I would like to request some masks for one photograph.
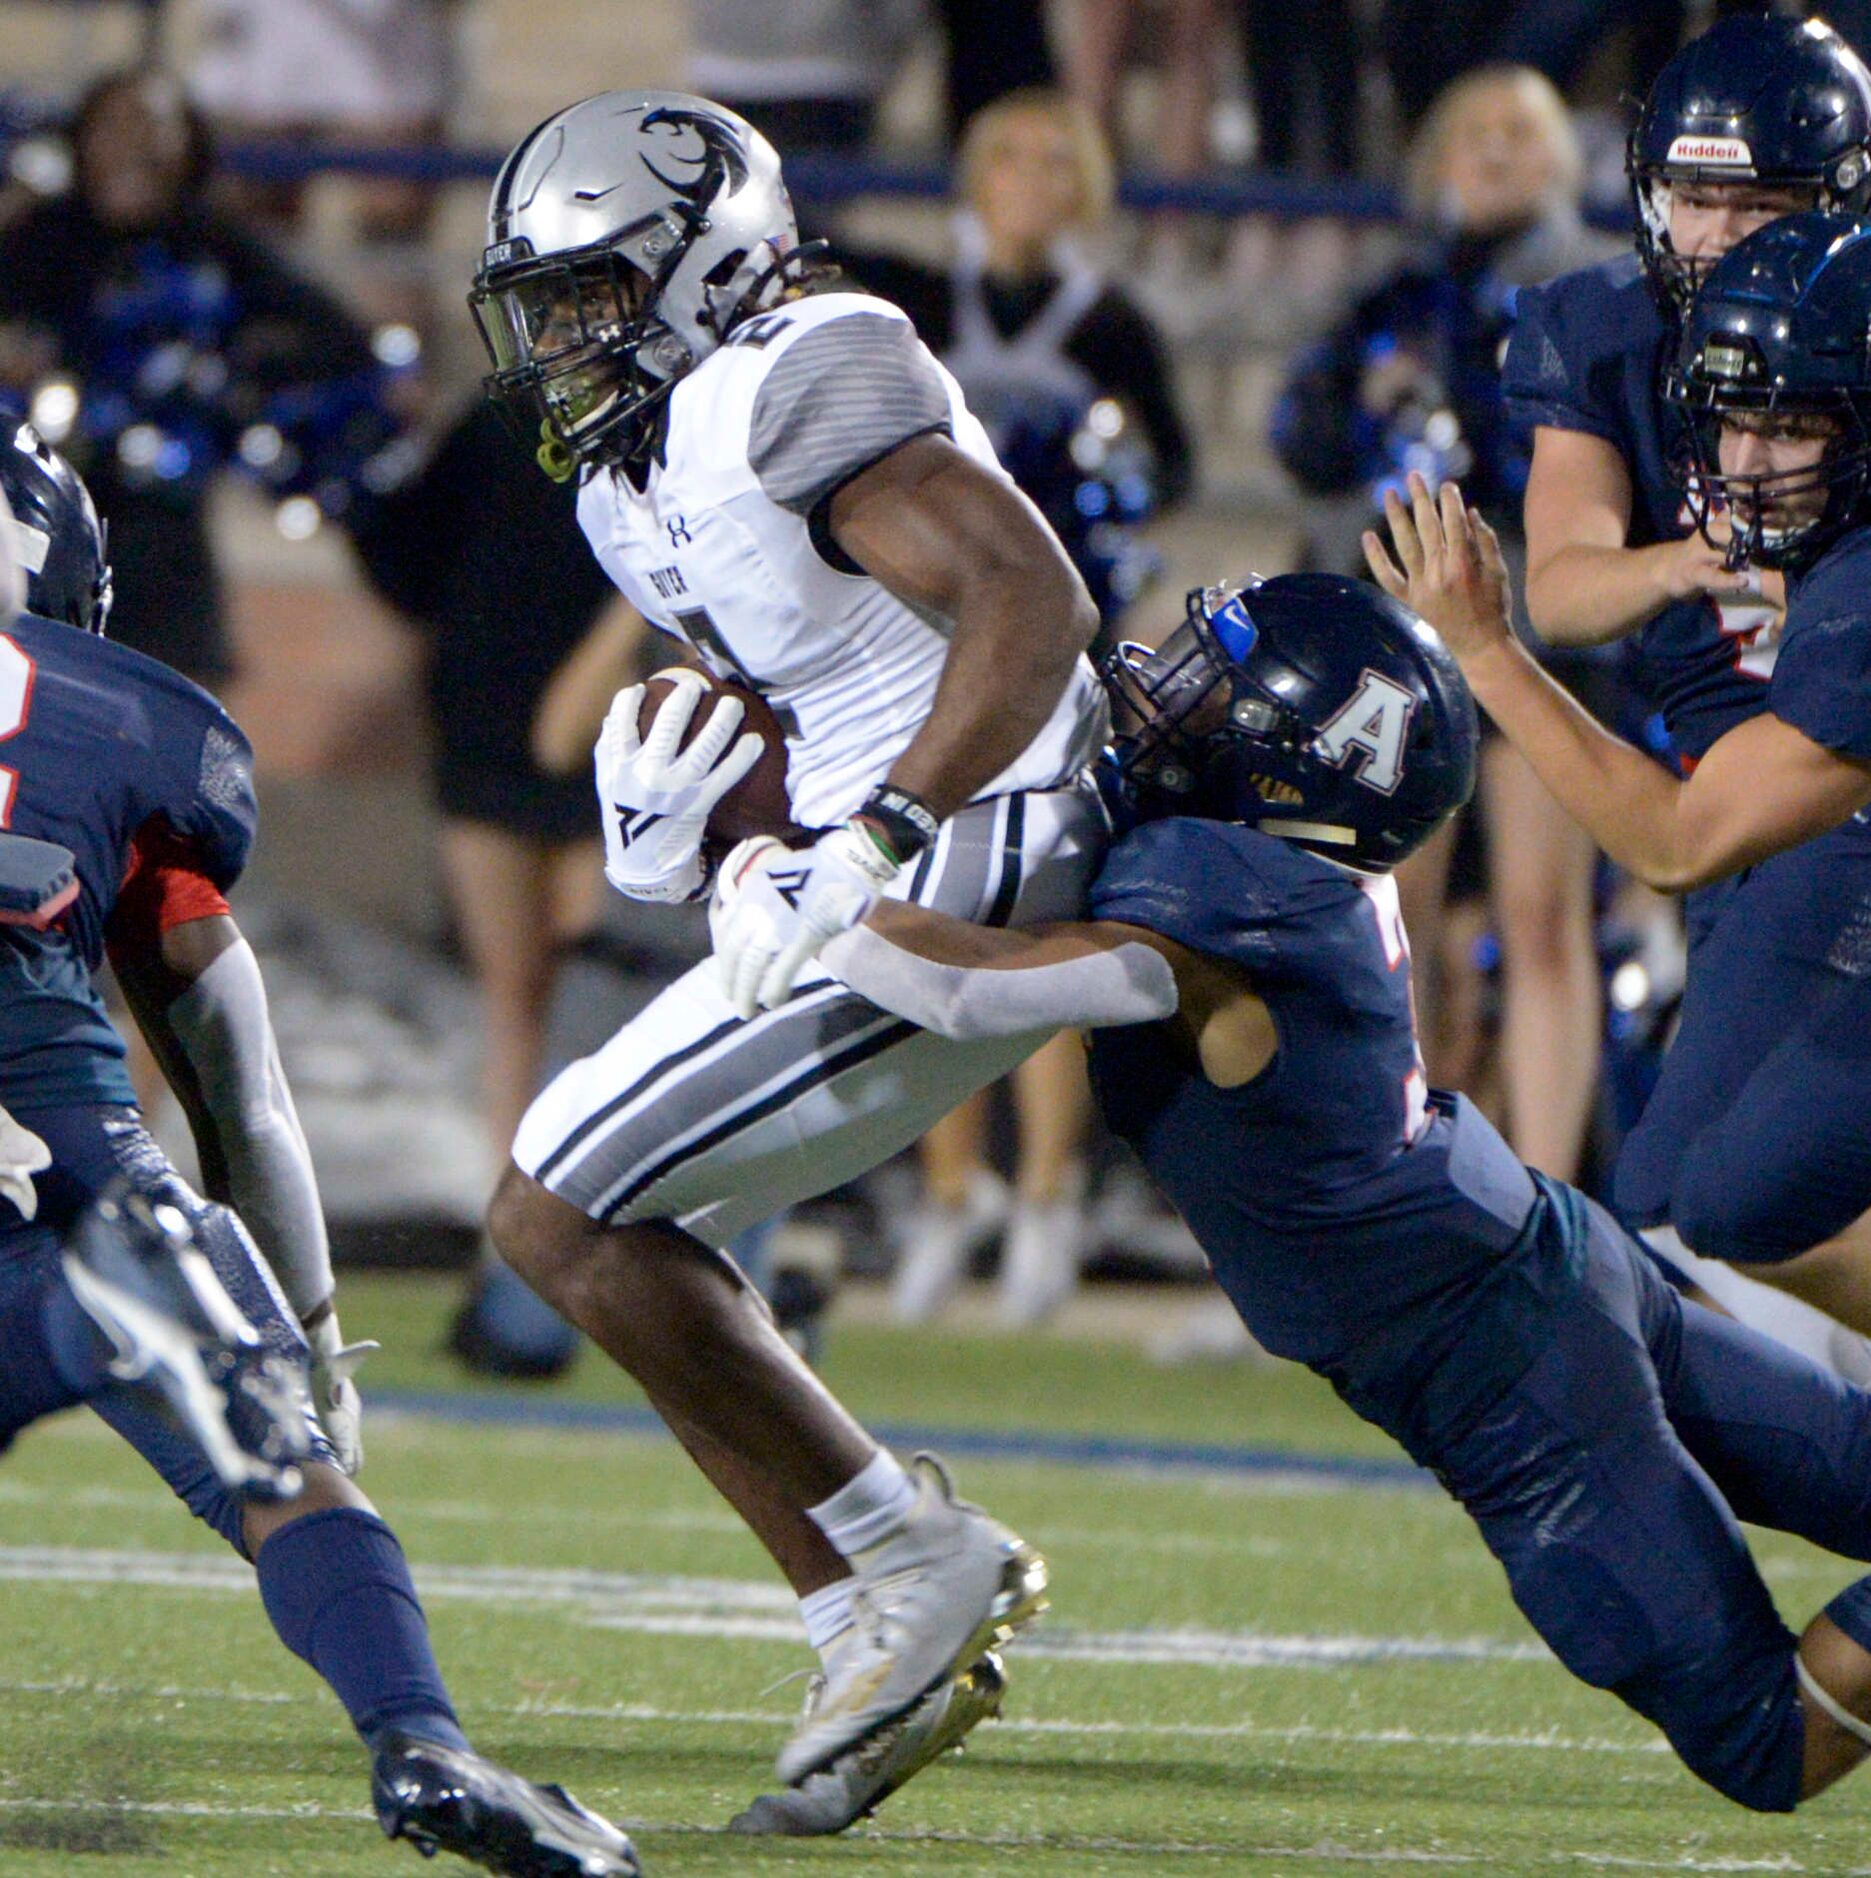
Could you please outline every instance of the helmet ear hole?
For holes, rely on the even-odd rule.
[[[717,289],[727,286],[747,258],[747,249],[737,248],[724,255],[703,277],[705,285]]]

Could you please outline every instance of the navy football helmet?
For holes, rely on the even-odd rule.
[[[112,603],[112,578],[106,552],[106,537],[88,489],[71,465],[47,444],[32,425],[21,422],[9,436],[0,436],[0,484],[13,517],[14,547],[26,579],[26,606],[31,613],[103,635]]]
[[[1123,644],[1105,662],[1102,673],[1115,701],[1136,723],[1115,745],[1117,771],[1142,816],[1185,815],[1252,825],[1334,860],[1368,871],[1391,868],[1422,844],[1473,793],[1480,742],[1475,705],[1455,661],[1426,622],[1373,585],[1333,574],[1303,573],[1200,589],[1188,595],[1185,621],[1157,651]]]
[[[1747,183],[1768,187],[1811,188],[1813,208],[1856,211],[1871,205],[1871,71],[1826,22],[1760,14],[1729,16],[1677,53],[1655,80],[1627,146],[1627,171],[1636,212],[1638,249],[1651,287],[1667,310],[1685,310],[1698,282],[1696,264],[1675,253],[1669,238],[1669,185]]]
[[[1729,564],[1797,568],[1809,562],[1871,507],[1871,359],[1866,346],[1871,304],[1871,218],[1809,212],[1779,220],[1742,241],[1712,269],[1689,314],[1664,391],[1689,419],[1690,461],[1686,487],[1692,514],[1708,539],[1712,517],[1726,515]],[[1824,453],[1812,468],[1773,475],[1723,473],[1718,455],[1722,426],[1770,418],[1810,422],[1827,437]]]

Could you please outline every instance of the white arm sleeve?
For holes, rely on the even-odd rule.
[[[1097,1028],[1155,1021],[1173,1015],[1179,1006],[1174,972],[1163,954],[1142,942],[1128,941],[1111,950],[1038,966],[999,968],[957,966],[930,961],[892,943],[868,927],[858,926],[830,940],[820,955],[823,963],[852,989],[883,1008],[949,1040],[964,1041],[1070,1028]]]
[[[166,1009],[165,1020],[194,1073],[226,1166],[230,1201],[276,1273],[292,1307],[302,1318],[332,1295],[333,1281],[326,1228],[310,1154],[279,1060],[258,961],[243,938],[216,957],[196,981]]]

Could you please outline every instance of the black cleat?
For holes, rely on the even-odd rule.
[[[422,1741],[397,1738],[378,1752],[373,1766],[372,1791],[380,1825],[387,1837],[408,1839],[425,1858],[443,1849],[508,1878],[641,1878],[641,1867],[628,1836],[553,1785],[536,1785],[472,1753]]]

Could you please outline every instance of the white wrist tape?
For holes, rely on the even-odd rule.
[[[945,1038],[964,1041],[1070,1028],[1096,1028],[1156,1021],[1173,1015],[1179,1006],[1176,982],[1168,960],[1153,947],[1131,940],[1111,950],[1042,965],[1004,968],[966,967],[933,962],[895,945],[868,927],[859,926],[826,943],[821,962],[852,989],[885,1009]]]
[[[227,1171],[230,1202],[274,1270],[294,1310],[302,1317],[331,1296],[333,1281],[325,1223],[310,1155],[279,1060],[260,968],[244,938],[220,954],[165,1013],[166,1022],[194,1072]]]

